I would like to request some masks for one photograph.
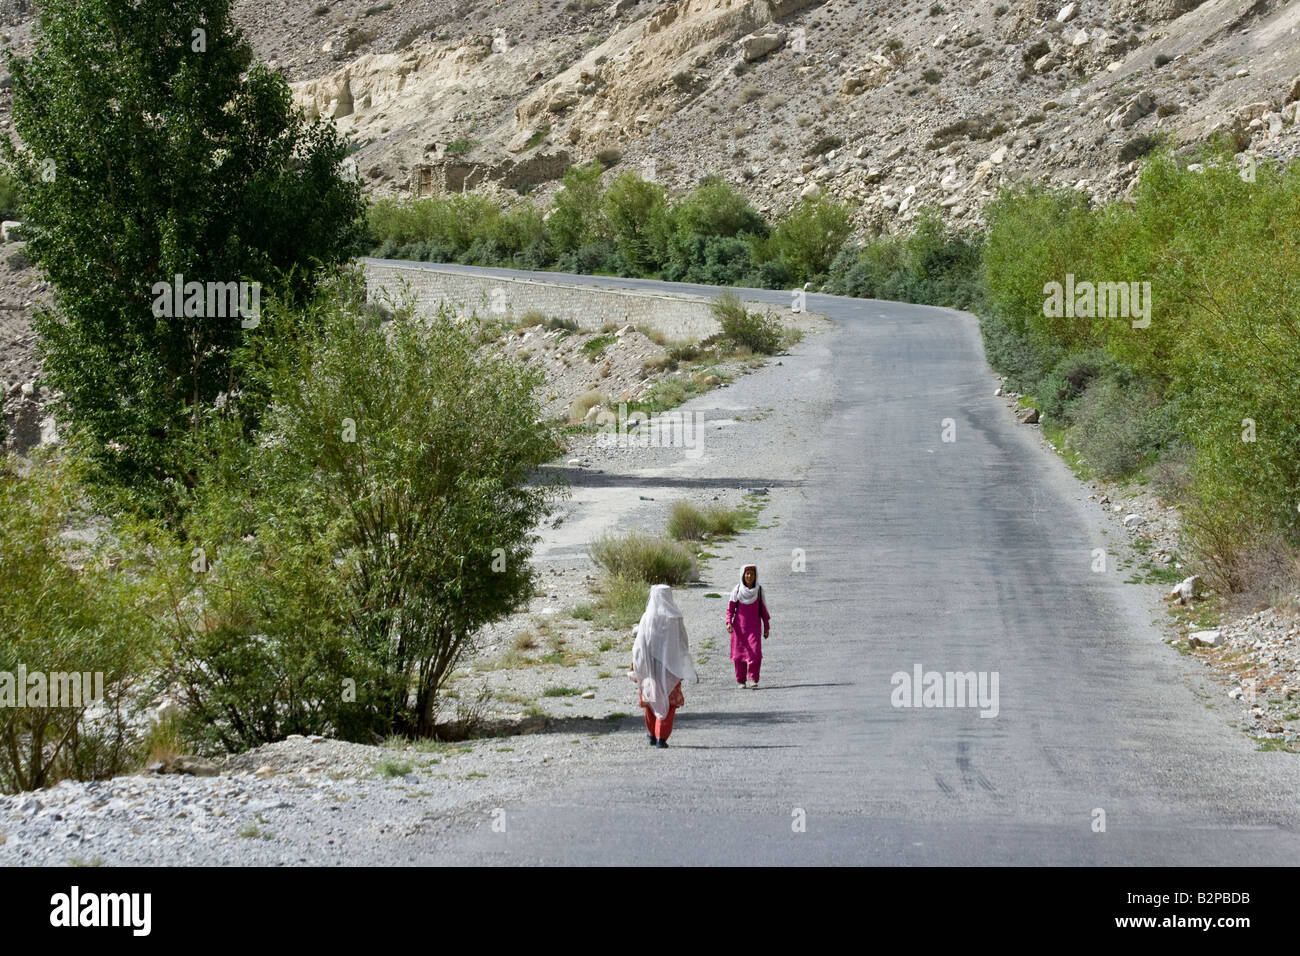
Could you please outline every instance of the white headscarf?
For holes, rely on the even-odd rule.
[[[757,576],[757,565],[746,565],[741,569],[739,582],[733,589],[730,597],[731,601],[747,605],[751,604],[758,598],[760,591]],[[747,587],[744,582],[745,571],[751,568],[755,571],[755,583],[753,588]]]
[[[654,585],[651,589],[647,606],[636,629],[636,638],[633,649],[633,675],[639,684],[642,698],[659,718],[665,718],[669,711],[669,697],[679,681],[689,677],[699,680],[692,660],[682,614],[673,601],[671,589],[668,585]]]

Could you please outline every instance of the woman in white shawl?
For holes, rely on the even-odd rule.
[[[652,586],[646,608],[636,629],[632,668],[629,675],[638,685],[639,704],[644,708],[647,734],[651,745],[666,749],[676,710],[685,703],[680,684],[687,676],[699,680],[691,656],[682,614],[674,603],[670,586],[661,584]]]

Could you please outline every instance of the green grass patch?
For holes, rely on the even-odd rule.
[[[606,536],[594,542],[590,550],[594,561],[613,577],[655,584],[684,585],[698,577],[698,563],[692,551],[677,541],[638,533],[631,533],[620,536]]]
[[[702,508],[686,501],[678,501],[672,506],[667,531],[671,537],[680,541],[700,541],[711,538],[729,538],[735,536],[739,531],[751,528],[756,524],[756,516],[752,510],[741,508],[730,508],[718,505],[712,505]]]
[[[412,760],[390,757],[385,757],[375,764],[375,771],[380,775],[387,778],[402,776],[414,772],[415,766]]]

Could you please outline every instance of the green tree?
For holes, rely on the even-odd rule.
[[[631,273],[635,275],[647,275],[658,270],[667,254],[668,207],[665,189],[658,184],[644,180],[632,171],[625,171],[613,179],[603,197],[604,214],[612,229],[619,252]]]
[[[663,273],[665,278],[676,281],[699,281],[726,284],[740,281],[753,270],[752,243],[768,236],[769,226],[744,195],[717,177],[709,177],[671,207],[668,256]]]
[[[439,690],[482,626],[514,610],[531,595],[534,575],[529,560],[536,522],[543,516],[556,489],[537,470],[560,451],[553,429],[541,420],[540,373],[478,347],[476,329],[447,312],[418,318],[407,303],[386,319],[374,308],[334,306],[301,361],[288,364],[278,373],[261,453],[265,488],[285,489],[280,511],[302,512],[307,535],[339,538],[346,575],[349,638],[367,681],[358,681],[358,704],[367,709],[377,729],[432,734],[435,728]]]
[[[347,147],[330,123],[305,121],[281,75],[253,62],[251,50],[231,21],[229,0],[50,0],[41,5],[36,49],[30,58],[11,58],[14,125],[23,145],[6,153],[18,176],[29,254],[55,286],[54,309],[38,317],[47,376],[64,395],[64,419],[85,433],[101,474],[127,484],[140,479],[194,481],[175,454],[178,437],[198,430],[202,407],[239,388],[241,375],[230,359],[242,338],[257,334],[236,316],[156,315],[154,283],[258,281],[301,299],[311,291],[322,265],[344,258],[355,240],[354,225],[361,211],[359,183],[341,167]]]
[[[775,254],[787,263],[797,282],[827,273],[832,261],[852,231],[849,207],[820,196],[802,200],[781,218],[771,236],[770,245]]]
[[[556,254],[575,252],[587,245],[611,237],[610,227],[602,212],[602,200],[603,192],[600,180],[603,170],[600,164],[594,162],[584,166],[575,166],[566,171],[562,180],[562,188],[556,193],[547,223],[551,245]]]

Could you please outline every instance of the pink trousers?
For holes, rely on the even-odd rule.
[[[749,661],[742,660],[734,660],[735,672],[737,683],[742,684],[746,683],[746,674],[748,671],[748,679],[758,684],[761,663],[761,659]]]

